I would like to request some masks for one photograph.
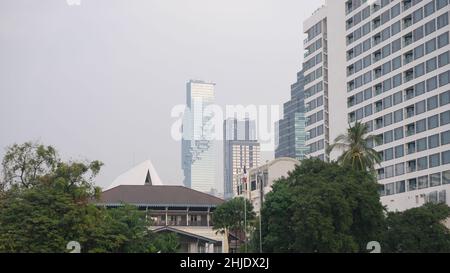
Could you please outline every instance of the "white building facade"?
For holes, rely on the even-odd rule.
[[[449,0],[379,0],[375,1],[353,0],[331,0],[303,24],[308,37],[305,43],[305,88],[307,112],[307,129],[309,136],[307,143],[310,147],[309,155],[327,160],[325,149],[339,134],[344,133],[349,124],[358,121],[367,124],[371,134],[379,136],[381,143],[372,143],[375,150],[379,152],[383,160],[377,171],[382,203],[390,210],[403,210],[422,205],[426,202],[450,202],[450,91]],[[337,154],[331,154],[331,159],[336,159]]]
[[[294,171],[297,165],[300,165],[300,161],[292,158],[279,158],[259,166],[248,170],[247,174],[241,173],[236,175],[236,180],[241,181],[239,189],[238,196],[248,199],[252,204],[255,212],[259,214],[265,195],[271,191],[273,183],[279,179],[289,176],[289,172]],[[246,183],[242,183],[246,178],[247,182]]]

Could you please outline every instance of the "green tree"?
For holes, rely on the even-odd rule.
[[[368,169],[373,170],[376,164],[380,164],[381,160],[380,156],[374,149],[369,146],[369,142],[377,142],[380,140],[376,137],[368,134],[368,126],[357,121],[354,125],[349,127],[346,134],[339,135],[335,140],[334,144],[330,145],[327,151],[329,153],[334,150],[339,150],[343,151],[342,155],[338,159],[339,164],[349,165],[358,170],[366,170]]]
[[[31,142],[27,142],[21,145],[15,144],[9,147],[8,147],[5,155],[2,161],[2,177],[0,180],[0,187],[4,190],[16,185],[27,188],[32,186],[38,183],[40,177],[53,171],[54,171],[59,161],[59,158],[56,151],[53,147]]]
[[[84,162],[63,162],[56,157],[56,151],[52,148],[45,148],[41,145],[27,143],[22,145],[14,145],[9,148],[3,161],[4,173],[3,180],[7,186],[0,197],[0,252],[69,252],[66,248],[67,242],[76,241],[80,243],[82,252],[155,252],[174,248],[173,237],[171,241],[158,240],[159,236],[151,232],[149,228],[151,224],[145,216],[145,212],[139,211],[136,207],[124,205],[116,209],[108,209],[97,207],[92,203],[100,194],[100,189],[94,186],[93,180],[100,170],[102,165],[100,161]],[[24,166],[32,171],[20,169],[16,166]],[[52,159],[42,161],[43,157]],[[50,164],[38,162],[52,162]],[[12,165],[11,162],[20,162]],[[19,176],[9,174],[20,174]]]
[[[253,206],[250,201],[241,197],[239,197],[230,200],[219,206],[215,209],[213,213],[212,218],[214,225],[213,229],[224,234],[229,240],[229,233],[233,232],[237,234],[244,234],[244,231],[251,232],[250,228],[255,218],[255,213],[253,210]],[[247,222],[247,228],[245,225],[245,219]]]
[[[378,187],[370,173],[353,169],[349,166],[340,166],[336,163],[326,163],[316,159],[309,159],[304,161],[287,177],[275,182],[273,186],[273,191],[267,194],[262,213],[263,251],[268,252],[354,252],[364,251],[368,241],[380,240],[384,225],[384,209],[379,200]]]
[[[153,243],[155,251],[157,251],[161,253],[176,253],[178,252],[180,248],[179,237],[174,233],[164,233],[162,234],[158,234],[158,236],[156,236],[155,240]]]
[[[387,219],[387,228],[381,245],[383,252],[410,253],[446,253],[450,252],[450,230],[442,222],[450,216],[450,208],[444,204],[433,204],[429,203],[421,207],[412,209],[402,212],[389,212]]]

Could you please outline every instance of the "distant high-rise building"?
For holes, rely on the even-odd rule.
[[[216,181],[217,167],[216,163],[218,158],[217,152],[214,146],[214,136],[213,127],[209,123],[213,116],[204,111],[206,107],[214,103],[215,97],[215,84],[196,80],[192,80],[187,83],[187,110],[184,116],[183,123],[182,158],[182,166],[184,173],[184,185],[189,188],[203,192],[213,192],[216,188]]]
[[[276,125],[276,143],[275,158],[280,158],[285,157],[294,158],[300,160],[304,159],[307,151],[307,148],[305,144],[306,139],[305,122],[304,86],[304,82],[303,71],[300,71],[297,75],[297,82],[291,86],[291,100],[284,104],[284,117]]]
[[[237,190],[238,184],[235,180],[235,175],[244,171],[244,168],[247,169],[253,168],[258,166],[260,162],[260,145],[256,139],[256,125],[254,121],[247,119],[240,121],[236,119],[229,119],[224,121],[224,195],[225,199],[229,199],[237,195]]]

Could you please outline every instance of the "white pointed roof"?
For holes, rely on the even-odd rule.
[[[112,184],[105,189],[108,190],[114,188],[121,185],[144,185],[147,178],[147,174],[150,174],[150,177],[152,185],[157,186],[163,185],[162,181],[159,176],[150,159],[141,163],[130,170],[124,173],[115,179]]]

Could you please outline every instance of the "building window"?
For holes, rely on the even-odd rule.
[[[432,168],[440,166],[440,154],[438,153],[439,154],[430,155],[429,159],[429,163],[431,169]]]
[[[411,173],[416,171],[416,161],[414,160],[410,160],[412,161],[408,161],[407,164],[407,173]]]
[[[438,56],[438,66],[441,67],[442,67],[450,63],[450,55],[449,57],[450,53],[449,51],[446,52]]]
[[[429,16],[435,12],[435,1],[431,1],[431,2],[425,5],[424,8],[424,12],[425,16],[423,17],[425,17]]]
[[[415,148],[416,150],[416,146],[414,140],[413,142],[407,143],[407,152],[408,154],[412,154],[416,152]]]
[[[395,141],[396,140],[398,140],[403,138],[404,136],[403,131],[403,127],[400,127],[394,130]]]
[[[442,153],[442,165],[449,164],[450,162],[450,151],[446,151]]]
[[[423,189],[428,188],[428,176],[423,176],[418,178],[418,189]]]
[[[423,63],[416,65],[414,69],[415,77],[416,78],[418,78],[424,75],[425,73],[425,67],[424,63]]]
[[[430,111],[437,108],[439,106],[438,101],[438,97],[437,95],[427,99],[427,110]]]
[[[402,193],[404,193],[406,190],[405,181],[398,181],[400,182],[396,182],[396,192],[397,194]]]
[[[450,103],[450,91],[446,91],[446,92],[440,94],[439,98],[440,104],[440,106],[442,106],[446,105]]]
[[[392,195],[396,194],[395,193],[395,183],[389,183],[391,184],[386,184],[385,187],[385,193],[387,196]]]
[[[443,126],[450,123],[450,110],[440,114],[440,122],[441,126]]]
[[[435,90],[437,87],[437,77],[434,77],[427,80],[427,92],[429,92]]]
[[[450,170],[442,172],[442,184],[450,184]]]
[[[426,120],[427,119],[423,119],[416,122],[416,133],[421,133],[426,131],[427,130],[426,123],[427,125]]]
[[[433,38],[433,39],[427,42],[426,42],[425,46],[426,52],[426,54],[428,54],[436,50],[436,39]]]
[[[385,150],[384,154],[385,158],[385,161],[388,161],[393,159],[393,148],[392,148]]]
[[[419,152],[427,150],[427,139],[426,137],[418,140],[417,141],[416,145],[417,147],[417,152]]]
[[[450,144],[450,131],[446,131],[446,132],[441,133],[441,145],[445,145]]]
[[[417,179],[413,178],[414,179],[409,179],[408,182],[408,191],[413,191],[417,190]]]
[[[398,176],[402,175],[406,172],[405,171],[404,163],[399,163],[401,164],[396,164],[395,167],[395,175]]]
[[[440,143],[439,142],[439,134],[437,134],[430,136],[428,139],[428,149],[432,149],[438,147],[439,147]]]
[[[400,122],[403,120],[403,110],[401,109],[394,112],[394,121],[395,123]]]
[[[441,48],[449,44],[449,34],[450,33],[446,32],[445,33],[439,36],[438,37],[437,39],[438,47]]]
[[[415,104],[415,115],[418,115],[423,113],[426,112],[426,104],[424,99],[423,101],[421,101]]]
[[[432,58],[426,61],[426,67],[427,73],[429,73],[437,69],[437,58],[435,57],[436,58]]]
[[[417,46],[414,50],[414,59],[416,60],[424,56],[424,53],[425,49],[424,45],[419,45],[421,46]]]
[[[441,87],[445,85],[449,84],[450,80],[450,71],[446,71],[448,72],[445,72],[439,75],[439,86]]]
[[[421,82],[417,84],[416,84],[414,88],[415,90],[415,96],[419,96],[425,93],[425,82]]]
[[[428,169],[428,159],[427,157],[424,157],[417,159],[417,167],[418,171],[424,170]]]
[[[436,174],[431,174],[430,177],[430,187],[434,187],[442,185],[441,184],[441,174],[439,173],[434,173]]]
[[[448,0],[437,0],[436,3],[437,7],[437,11],[438,10],[444,7],[448,4]]]
[[[398,145],[400,146],[396,146],[395,149],[395,158],[400,158],[404,156],[404,146],[402,145]]]
[[[435,115],[428,118],[428,130],[429,130],[439,127],[439,115]]]

